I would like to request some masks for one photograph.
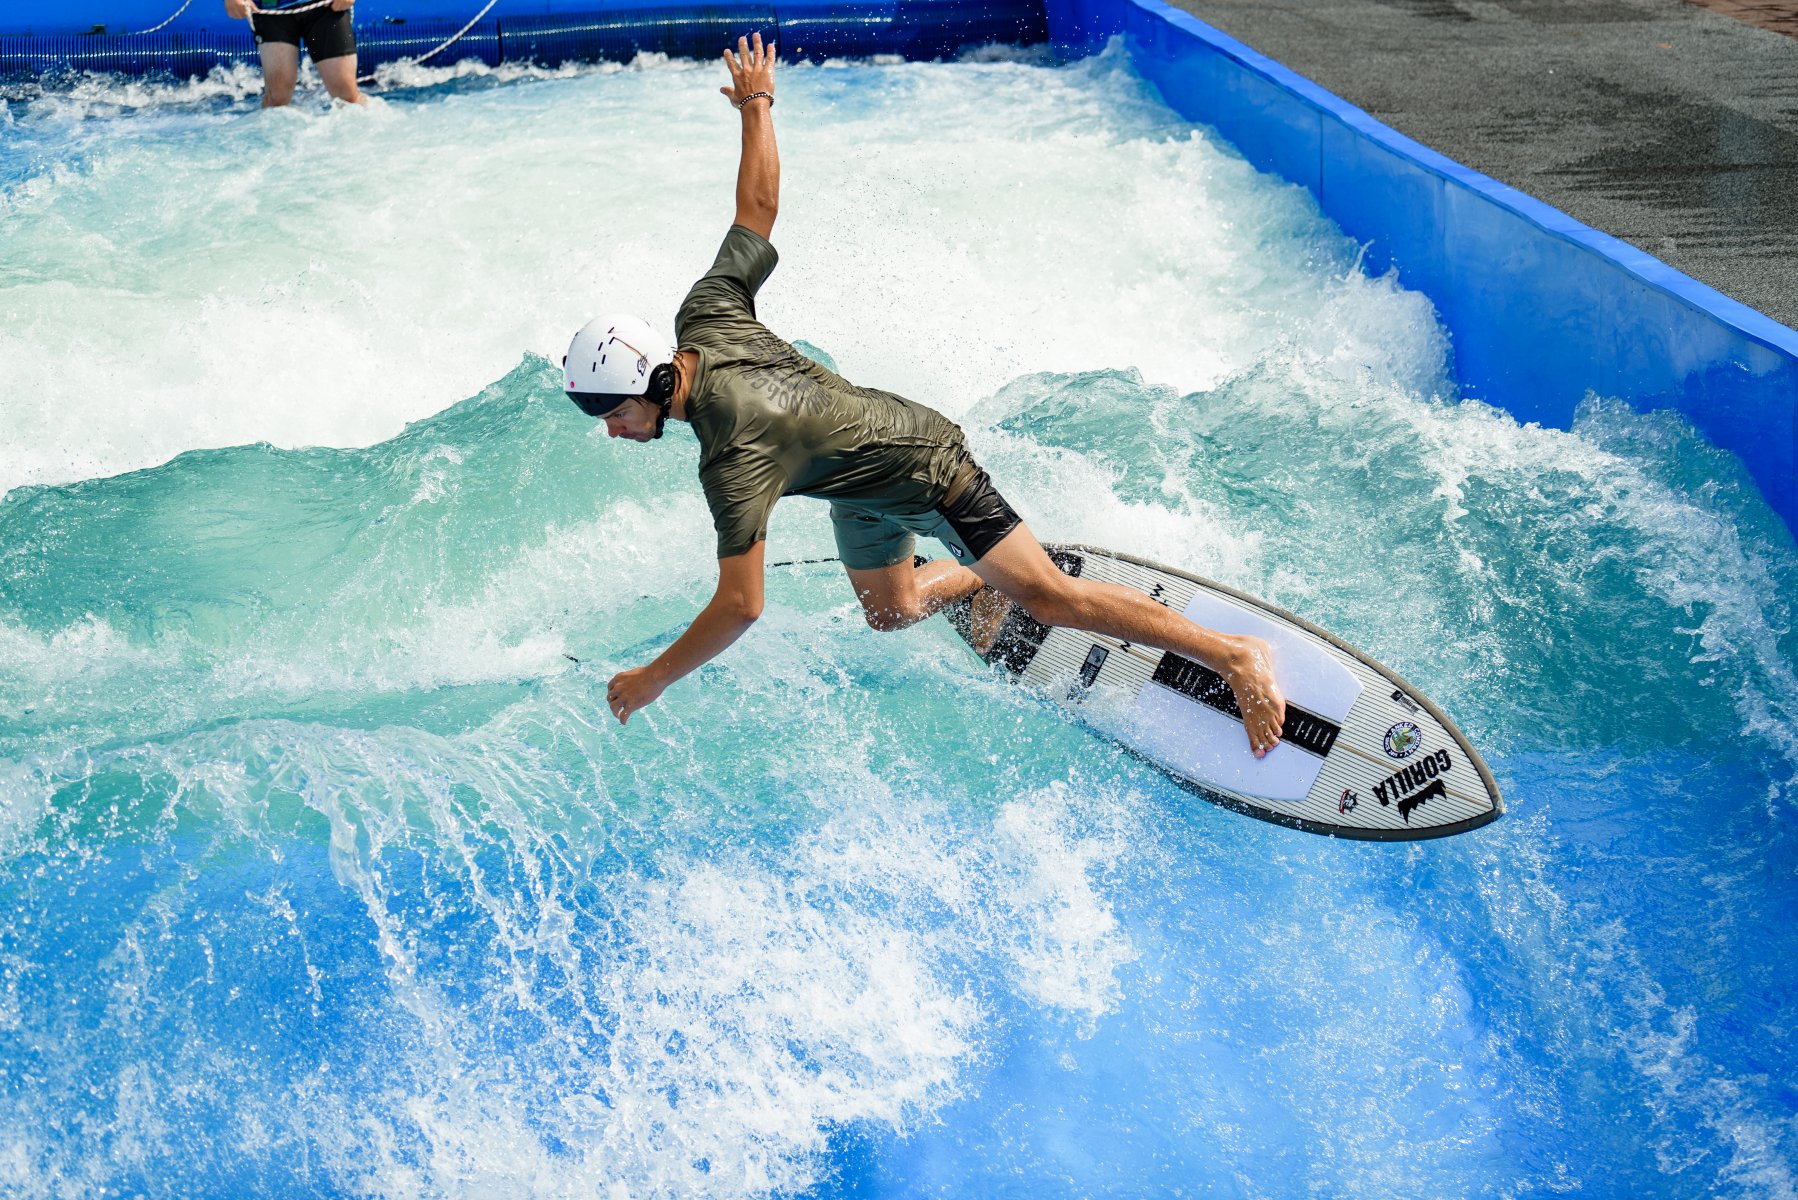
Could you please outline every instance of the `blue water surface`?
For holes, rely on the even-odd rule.
[[[1488,757],[1510,812],[1474,834],[1418,845],[1339,844],[1213,808],[976,664],[940,623],[876,636],[829,564],[773,570],[766,615],[744,640],[621,730],[604,715],[607,678],[666,646],[710,595],[713,565],[687,430],[650,449],[609,443],[571,413],[552,362],[532,351],[489,387],[365,449],[200,448],[146,470],[9,491],[0,503],[0,1192],[23,1196],[1790,1196],[1798,1147],[1798,895],[1794,888],[1798,556],[1739,468],[1676,419],[1594,397],[1571,432],[1534,429],[1453,394],[1452,378],[1343,359],[1341,330],[1278,314],[1297,331],[1196,391],[1146,379],[1135,364],[1021,374],[958,415],[982,459],[1042,531],[1168,554],[1166,530],[1214,530],[1188,561],[1315,619],[1380,657],[1443,704]],[[1292,218],[1319,277],[1379,315],[1399,284],[1356,276],[1351,245],[1304,213]],[[776,515],[771,559],[828,555],[822,506],[789,500]],[[117,128],[154,139],[255,118],[240,98]],[[863,68],[816,87],[925,87],[919,68]],[[40,177],[41,138],[0,142],[0,180]],[[1066,84],[1073,68],[995,67]],[[602,76],[518,86],[607,88]]]

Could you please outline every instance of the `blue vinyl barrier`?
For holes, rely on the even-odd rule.
[[[786,4],[653,5],[640,0],[563,0],[556,2],[504,0],[457,41],[441,61],[476,58],[490,66],[529,60],[549,68],[565,61],[624,61],[645,50],[682,58],[710,58],[742,31],[771,31],[786,58],[864,58],[878,53],[913,59],[945,58],[976,44],[1038,45],[1049,38],[1040,0],[864,0],[855,4],[800,0]],[[217,65],[256,58],[247,23],[228,21],[219,0],[201,0],[162,30],[143,33],[170,15],[174,0],[117,0],[105,5],[45,4],[39,0],[22,0],[0,18],[0,77],[39,77],[67,70],[108,70],[134,76],[201,76]],[[366,70],[425,54],[457,32],[483,7],[478,0],[362,0],[356,7],[356,49]]]
[[[913,60],[948,57],[967,47],[993,43],[1042,44],[1049,36],[1041,0],[793,0],[782,4],[731,2],[696,6],[646,4],[640,0],[501,0],[488,16],[472,25],[440,62],[476,58],[486,63],[533,61],[549,67],[565,61],[627,60],[642,51],[708,59],[746,29],[773,33],[786,57],[824,58],[897,54]],[[199,0],[163,29],[148,33],[180,6],[175,0],[75,0],[71,3],[14,0],[0,16],[0,77],[33,78],[71,69],[191,77],[228,62],[254,60],[255,49],[245,22],[226,19],[220,0]],[[459,31],[483,6],[482,0],[362,0],[355,7],[359,66],[368,70],[426,53]]]
[[[1789,531],[1798,529],[1798,333],[1566,214],[1428,149],[1220,31],[1157,0],[1047,0],[1052,41],[1066,52],[1089,53],[1122,34],[1136,67],[1184,117],[1213,126],[1255,165],[1310,189],[1327,215],[1367,248],[1365,263],[1373,273],[1395,266],[1404,285],[1430,296],[1452,338],[1456,377],[1465,393],[1504,408],[1522,420],[1566,428],[1587,393],[1624,399],[1639,409],[1675,408],[1714,444],[1737,454]]]

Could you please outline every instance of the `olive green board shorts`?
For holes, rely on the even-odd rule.
[[[950,498],[935,509],[915,514],[896,514],[859,508],[851,501],[833,501],[830,510],[840,561],[850,570],[877,570],[912,559],[917,537],[931,537],[940,541],[963,566],[976,563],[1023,521],[992,484],[985,471],[970,459],[950,491]]]

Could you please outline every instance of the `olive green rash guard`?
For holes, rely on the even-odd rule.
[[[782,496],[794,494],[830,498],[878,515],[924,514],[949,501],[962,484],[967,458],[962,430],[940,413],[892,393],[857,386],[795,350],[756,319],[754,297],[777,264],[777,252],[766,239],[739,224],[731,226],[709,271],[692,287],[675,317],[678,347],[696,352],[698,363],[686,403],[686,415],[701,445],[699,476],[714,522],[720,559],[745,553],[765,538],[771,509]]]

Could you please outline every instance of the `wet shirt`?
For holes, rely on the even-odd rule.
[[[701,446],[699,477],[714,520],[719,558],[745,553],[765,537],[770,511],[781,496],[795,494],[829,498],[875,514],[921,514],[945,502],[966,454],[961,429],[936,411],[888,392],[858,387],[795,350],[757,321],[753,298],[776,264],[777,255],[770,242],[745,227],[732,225],[711,268],[692,288],[677,313],[675,329],[678,347],[695,351],[699,360],[685,409]]]

